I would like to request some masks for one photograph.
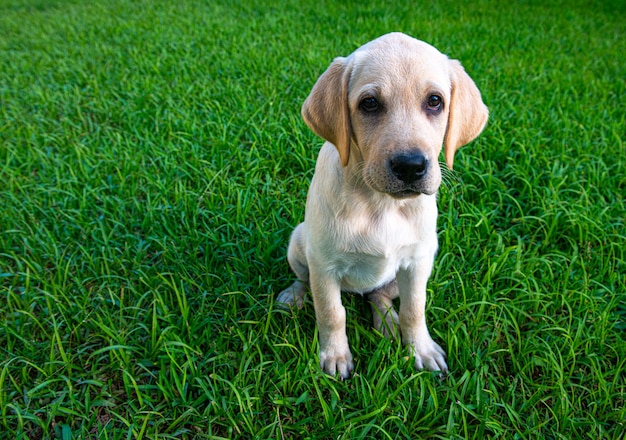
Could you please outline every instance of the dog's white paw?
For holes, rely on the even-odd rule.
[[[397,283],[395,280],[385,286],[368,293],[368,298],[370,302],[373,315],[373,322],[374,328],[381,332],[387,338],[397,338],[400,333],[400,324],[399,317],[393,306],[393,299],[398,296],[398,290]]]
[[[291,286],[279,293],[276,299],[277,303],[285,307],[291,307],[295,305],[299,308],[303,307],[306,295],[307,289],[307,285],[300,281],[295,281]]]
[[[412,345],[414,358],[415,358],[415,365],[417,369],[426,369],[432,371],[438,371],[445,373],[449,370],[446,361],[446,353],[437,343],[433,341],[431,337],[427,336]]]
[[[386,310],[382,316],[380,311],[374,309],[373,316],[373,324],[374,328],[381,332],[383,336],[389,339],[395,339],[399,337],[399,333],[400,327],[399,319],[397,313],[392,308],[387,310]]]
[[[328,374],[334,376],[338,373],[343,380],[349,378],[350,374],[353,370],[353,359],[347,343],[345,347],[330,346],[323,350],[320,350],[320,365],[323,371]]]

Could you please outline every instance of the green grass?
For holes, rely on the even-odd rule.
[[[130,1],[0,0],[0,438],[373,438],[621,439],[626,431],[626,110],[626,9],[622,1],[502,2],[412,2]],[[401,344],[383,339],[370,328],[369,307],[357,296],[345,296],[356,374],[344,383],[319,371],[313,308],[285,312],[274,305],[274,295],[293,280],[284,255],[290,231],[302,219],[307,188],[321,141],[300,121],[299,108],[314,82],[334,56],[345,55],[372,38],[396,29],[425,40],[462,62],[478,84],[492,113],[488,127],[478,140],[458,153],[454,171],[440,191],[440,251],[429,287],[429,324],[434,337],[448,351],[451,373],[445,380],[414,370]]]

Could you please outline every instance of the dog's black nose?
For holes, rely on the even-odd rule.
[[[411,184],[420,179],[426,174],[428,166],[428,160],[423,154],[419,153],[412,154],[400,155],[393,157],[390,161],[390,168],[393,174],[401,181],[407,184]]]

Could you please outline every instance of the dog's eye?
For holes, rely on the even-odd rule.
[[[360,108],[364,111],[370,113],[379,111],[381,106],[380,105],[376,98],[370,97],[365,97],[360,103]]]
[[[438,95],[430,95],[427,100],[427,104],[430,110],[440,110],[442,106],[442,98]]]

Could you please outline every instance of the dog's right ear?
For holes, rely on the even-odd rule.
[[[462,146],[470,142],[480,134],[488,120],[489,112],[482,100],[481,94],[476,85],[457,60],[450,60],[452,85],[450,109],[444,143],[444,152],[447,165],[452,170],[455,151]]]
[[[304,120],[307,124],[316,134],[335,145],[339,153],[343,167],[348,164],[352,131],[350,121],[348,102],[348,86],[350,74],[350,70],[347,58],[337,57],[319,78],[313,87],[310,94],[305,101],[302,107],[301,113]]]

